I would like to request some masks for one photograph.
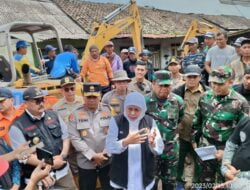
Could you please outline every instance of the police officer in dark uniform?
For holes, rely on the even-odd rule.
[[[67,156],[68,152],[69,146],[70,141],[68,137],[67,128],[63,120],[58,116],[56,112],[52,111],[45,110],[44,105],[44,95],[42,91],[38,88],[34,87],[29,87],[24,91],[23,96],[24,101],[26,107],[25,111],[15,122],[11,127],[9,133],[11,140],[12,145],[15,150],[19,145],[29,141],[31,146],[35,145],[41,142],[43,142],[45,150],[50,151],[53,155],[53,164],[52,168],[55,174],[56,180],[55,186],[58,186],[62,189],[75,190],[76,188],[73,182],[72,174],[70,172],[68,164],[65,160]],[[34,169],[40,162],[37,157],[36,154],[32,154],[22,165],[22,169],[24,174],[24,180],[23,182],[27,184],[29,180],[31,174]]]

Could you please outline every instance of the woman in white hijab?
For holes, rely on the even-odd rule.
[[[111,186],[117,189],[130,190],[149,190],[153,188],[155,182],[154,178],[155,164],[155,155],[159,155],[162,153],[164,146],[160,133],[154,120],[145,114],[147,108],[146,107],[144,96],[137,92],[132,92],[125,98],[124,107],[124,114],[121,114],[111,119],[109,129],[108,135],[106,139],[106,148],[108,153],[112,155],[112,160],[110,174]]]

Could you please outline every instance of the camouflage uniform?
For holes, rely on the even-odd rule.
[[[156,121],[158,127],[161,133],[162,137],[164,141],[165,147],[162,155],[158,157],[157,162],[157,177],[162,180],[163,190],[167,187],[174,186],[176,180],[177,170],[177,166],[179,154],[179,145],[177,135],[177,126],[184,114],[184,108],[183,99],[179,96],[172,93],[169,94],[168,98],[166,98],[164,102],[158,99],[155,93],[152,94],[146,97],[147,109],[147,113],[152,116]],[[158,84],[161,85],[161,79],[161,75],[156,75],[162,72],[165,79],[166,79],[165,72],[169,74],[169,71],[158,71],[154,74],[160,79]],[[168,80],[165,80],[165,84],[171,84],[170,75]]]
[[[192,143],[196,142],[201,147],[209,146],[210,145],[214,145],[217,150],[224,150],[226,141],[232,133],[237,123],[247,112],[248,115],[248,104],[244,97],[243,97],[232,89],[229,89],[229,94],[225,96],[216,96],[212,90],[207,91],[200,99],[198,104],[198,108],[196,111],[193,122]],[[219,171],[220,166],[220,162],[214,159],[215,160],[200,161],[200,166],[202,167],[201,182],[206,183],[212,183],[216,181],[218,182],[222,180],[221,175]],[[214,82],[223,84],[227,80],[231,77],[231,70],[225,68],[212,71],[211,76],[210,74],[209,82]]]

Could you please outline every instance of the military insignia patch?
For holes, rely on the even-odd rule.
[[[90,86],[89,88],[90,92],[95,92],[95,87],[94,86]]]

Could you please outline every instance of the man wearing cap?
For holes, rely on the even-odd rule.
[[[27,52],[27,47],[30,45],[25,41],[18,41],[16,44],[16,49],[17,53],[14,56],[14,62],[17,72],[18,76],[21,78],[23,78],[23,75],[28,73],[30,71],[34,73],[38,73],[41,71],[33,65],[26,56]],[[28,69],[24,69],[23,65],[28,66]],[[26,70],[28,71],[23,71]]]
[[[70,114],[72,114],[74,110],[83,105],[83,101],[82,97],[78,96],[76,96],[76,85],[74,79],[71,77],[66,77],[62,79],[61,80],[61,92],[63,96],[63,98],[58,101],[53,107],[53,108],[59,115],[64,121],[65,123],[69,122],[69,118]],[[76,162],[76,152],[75,150],[72,146],[69,151],[70,158],[68,159],[70,166],[75,181],[77,185],[78,183],[78,170]]]
[[[10,145],[11,144],[10,142],[9,133],[8,135],[9,128],[14,121],[23,113],[23,110],[21,109],[17,109],[13,106],[14,100],[14,98],[11,91],[9,89],[5,88],[0,88],[0,136],[6,143]]]
[[[205,47],[203,51],[206,55],[208,51],[211,47],[212,47],[216,45],[215,38],[215,34],[212,32],[208,32],[204,35],[204,39]]]
[[[118,70],[123,70],[123,63],[121,59],[114,51],[114,43],[112,41],[108,41],[107,43],[106,41],[105,47],[104,45],[105,53],[101,55],[105,57],[106,57],[109,61],[112,68],[113,73],[114,72]]]
[[[244,37],[240,37],[238,38],[237,38],[233,44],[232,44],[235,49],[236,54],[233,56],[232,60],[234,61],[240,59],[241,55],[241,45],[242,41],[248,39]]]
[[[205,64],[205,68],[206,70],[210,75],[211,71],[211,70],[216,69],[219,67],[223,67],[230,64],[232,62],[232,58],[236,52],[235,53],[235,49],[231,46],[226,44],[228,43],[227,42],[228,36],[227,38],[227,33],[223,32],[220,32],[216,34],[216,46],[213,47],[208,50],[206,57]]]
[[[166,69],[171,72],[172,82],[172,88],[174,88],[184,83],[184,79],[182,74],[180,72],[181,67],[180,62],[180,61],[173,56],[172,56],[168,62],[167,61],[167,65]]]
[[[198,108],[195,113],[192,127],[191,140],[194,148],[198,146],[199,147],[215,146],[216,150],[215,155],[215,159],[204,161],[200,161],[199,163],[202,168],[202,172],[200,175],[200,182],[208,185],[211,183],[218,182],[223,179],[219,171],[222,157],[226,142],[234,130],[237,124],[245,115],[249,113],[249,107],[248,103],[245,98],[230,88],[232,82],[231,78],[232,74],[231,68],[227,66],[227,67],[215,69],[210,74],[209,81],[211,84],[212,89],[208,91],[202,96],[200,98],[198,104]]]
[[[56,56],[56,52],[57,48],[56,48],[51,45],[46,45],[45,50],[47,54],[44,58],[45,62],[44,65],[45,63],[45,67],[47,74],[51,74],[50,73],[53,67],[54,61]]]
[[[145,63],[138,61],[135,68],[135,76],[129,84],[128,87],[129,91],[135,91],[141,93],[142,95],[146,95],[150,93],[152,90],[152,83],[145,78],[145,74],[146,75],[148,70],[147,69],[147,65]]]
[[[233,74],[234,84],[238,84],[242,82],[243,80],[244,73],[247,68],[250,68],[250,39],[244,38],[241,42],[240,50],[241,54],[240,59],[237,59],[232,62],[231,65],[233,72]]]
[[[75,190],[76,188],[73,182],[73,179],[67,163],[65,160],[67,158],[69,149],[70,141],[68,136],[67,127],[64,121],[58,115],[55,111],[49,110],[45,110],[44,105],[44,95],[42,91],[38,88],[34,87],[29,87],[24,91],[23,95],[24,103],[26,108],[24,113],[17,119],[11,127],[9,133],[11,139],[12,147],[15,149],[22,144],[30,140],[30,146],[36,145],[41,142],[43,142],[44,146],[43,148],[53,154],[53,164],[52,168],[55,173],[57,181],[56,181],[55,185],[62,189]],[[27,184],[29,180],[31,173],[40,162],[37,157],[36,154],[32,154],[22,165],[23,174],[24,182]]]
[[[141,53],[139,54],[140,58],[140,60],[141,62],[146,64],[147,68],[147,75],[144,77],[148,80],[151,81],[153,80],[154,70],[154,66],[151,60],[149,59],[152,54],[148,49],[143,49]]]
[[[147,109],[147,113],[154,118],[159,129],[161,133],[165,146],[164,150],[162,155],[158,157],[156,174],[157,178],[161,180],[163,189],[174,189],[176,182],[177,170],[177,166],[179,155],[179,145],[177,135],[177,126],[183,117],[184,111],[183,99],[179,96],[171,92],[171,87],[172,81],[171,77],[170,72],[163,70],[155,72],[155,77],[153,83],[153,91],[150,95],[146,97]],[[154,189],[157,189],[157,182],[156,184]]]
[[[61,53],[56,56],[51,72],[50,71],[51,78],[58,79],[60,79],[66,76],[70,76],[76,78],[79,73],[80,69],[78,63],[76,55],[73,53],[74,49],[75,48],[71,45],[68,44],[64,46],[64,52]]]
[[[115,87],[112,91],[108,92],[103,96],[102,101],[103,104],[106,105],[110,106],[112,109],[112,116],[122,113],[123,113],[124,102],[125,98],[129,92],[128,87],[128,85],[131,80],[132,79],[128,78],[126,71],[122,70],[117,70],[119,71],[114,72],[114,78],[112,79],[112,83],[113,83]]]
[[[80,190],[95,190],[97,177],[99,177],[100,182],[102,190],[107,190],[111,189],[109,182],[109,176],[110,160],[105,150],[105,141],[107,134],[110,119],[111,115],[109,108],[100,104],[101,94],[101,88],[100,84],[96,83],[85,83],[83,86],[84,105],[76,110],[70,115],[69,122],[69,132],[71,141],[77,152],[77,162],[79,170],[79,182]]]
[[[182,61],[182,67],[184,72],[188,65],[198,65],[202,70],[204,67],[205,56],[204,53],[202,53],[198,52],[198,47],[199,43],[197,38],[193,37],[194,38],[191,38],[184,44],[188,45],[189,51],[188,55],[185,56]]]
[[[8,153],[12,151],[11,144],[8,132],[9,132],[9,128],[14,121],[22,114],[23,110],[19,110],[14,107],[13,105],[14,99],[12,94],[10,90],[6,88],[0,88],[0,156],[1,156]],[[5,175],[0,177],[0,188],[15,190],[19,189],[20,183],[20,166],[17,160],[16,160],[10,163],[10,165],[11,170],[9,170]],[[2,168],[1,164],[0,168]]]
[[[120,57],[123,63],[128,59],[128,49],[124,48],[125,49],[122,49],[120,53]]]
[[[128,60],[124,62],[124,63],[123,67],[125,71],[126,71],[129,78],[133,78],[135,75],[135,69],[137,62],[136,54],[136,50],[135,47],[130,47],[128,50]]]
[[[113,72],[110,64],[106,57],[100,56],[99,48],[95,45],[92,45],[89,49],[90,54],[88,59],[83,63],[83,67],[81,71],[81,76],[85,82],[96,82],[100,84],[102,88],[102,93],[104,94],[109,91],[110,91],[110,82],[113,77]]]
[[[244,74],[243,78],[243,82],[232,86],[234,90],[240,94],[244,97],[245,97],[249,104],[250,106],[250,68],[246,68]]]
[[[181,185],[184,189],[184,182],[183,177],[185,158],[189,153],[194,160],[194,177],[193,181],[197,180],[197,170],[198,168],[196,160],[195,162],[196,154],[192,146],[191,141],[191,132],[194,114],[197,108],[199,99],[209,88],[201,82],[201,69],[196,65],[189,65],[186,69],[186,71],[184,75],[185,79],[185,84],[181,85],[175,89],[173,89],[173,92],[183,98],[184,102],[184,116],[178,126],[179,140],[180,145],[178,166],[177,181],[181,183],[178,184],[179,188]]]

